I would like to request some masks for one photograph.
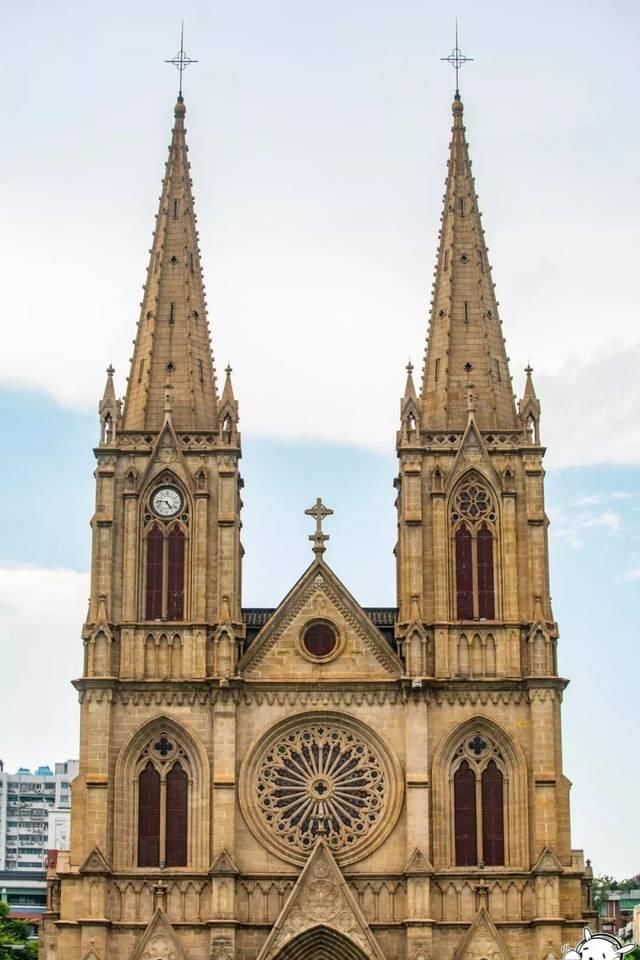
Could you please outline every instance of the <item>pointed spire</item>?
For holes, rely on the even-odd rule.
[[[464,429],[468,419],[469,389],[469,368],[473,371],[473,404],[476,421],[481,429],[516,429],[518,425],[508,364],[477,200],[463,121],[463,104],[457,91],[452,107],[453,125],[432,303],[421,395],[423,429]]]
[[[102,400],[102,405],[113,404],[115,405],[116,401],[116,397],[113,378],[115,371],[114,367],[110,364],[106,371],[107,375],[107,380],[106,382]]]
[[[115,371],[111,364],[107,369],[107,379],[102,399],[99,404],[99,413],[101,428],[100,444],[108,446],[115,440],[116,432],[120,410],[118,401],[116,397],[113,379]]]
[[[417,396],[412,374],[414,368],[410,360],[406,365],[407,377],[404,395],[404,400],[410,399],[417,400]]]
[[[526,381],[524,395],[523,395],[525,400],[530,399],[537,399],[537,397],[533,383],[532,377],[533,369],[529,363],[525,369],[526,377]]]
[[[235,399],[231,379],[232,369],[229,364],[225,369],[225,382],[223,392],[220,401],[220,405],[221,409],[226,404],[235,404]]]
[[[160,201],[127,389],[122,424],[122,430],[160,430],[165,416],[165,385],[169,374],[171,378],[171,414],[175,430],[215,430],[217,425],[217,402],[214,369],[207,318],[205,296],[185,134],[185,103],[180,94],[174,110],[175,119]]]
[[[520,421],[525,431],[528,442],[538,445],[540,442],[540,423],[541,405],[536,394],[532,378],[533,368],[529,365],[525,368],[526,380],[524,394],[518,405]]]

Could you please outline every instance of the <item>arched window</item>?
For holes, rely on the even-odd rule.
[[[505,864],[504,759],[498,746],[486,737],[477,733],[466,738],[457,750],[452,780],[455,846],[455,866],[467,866],[481,864],[494,866]]]
[[[496,538],[496,512],[491,492],[476,473],[468,476],[454,494],[451,516],[453,543],[455,598],[455,618],[461,620],[485,619],[492,620],[496,615],[496,572],[494,558],[494,542]]]
[[[164,535],[160,524],[154,522],[147,538],[146,589],[146,605],[145,616],[147,620],[161,619],[163,614],[164,553]]]
[[[184,615],[185,550],[185,536],[183,530],[178,526],[174,526],[169,533],[167,548],[168,569],[167,574],[167,616],[169,620],[182,620]]]
[[[138,820],[138,866],[158,866],[160,859],[159,839],[160,835],[160,775],[150,760],[139,775]]]
[[[184,496],[168,475],[161,478],[161,486],[155,486],[149,497],[144,517],[145,529],[144,533],[143,600],[144,616],[146,620],[162,620],[179,621],[185,619],[186,603],[186,578],[188,531],[189,516]]]
[[[188,761],[184,752],[172,737],[163,734],[152,738],[140,754],[137,782],[137,867],[179,867],[188,865],[188,832],[189,786]]]
[[[458,768],[454,776],[455,851],[455,861],[458,866],[473,865],[477,863],[477,827],[476,804],[476,777],[468,762],[464,760]]]

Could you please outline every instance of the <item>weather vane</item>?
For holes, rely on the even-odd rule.
[[[458,26],[457,19],[456,17],[455,28],[455,47],[448,57],[440,59],[449,63],[454,67],[456,74],[456,96],[459,96],[459,84],[458,80],[460,67],[468,62],[473,61],[473,58],[470,58],[463,55],[458,45]]]
[[[180,73],[179,92],[179,97],[182,98],[182,87],[183,73],[187,66],[198,61],[192,59],[187,56],[184,50],[183,36],[184,34],[184,21],[182,21],[181,28],[181,39],[180,50],[173,59],[163,61],[166,63],[170,63],[174,64]]]

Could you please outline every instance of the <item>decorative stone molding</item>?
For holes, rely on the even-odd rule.
[[[522,703],[527,694],[520,690],[472,690],[458,689],[460,690],[433,691],[434,702],[439,705],[446,703],[452,706],[457,705],[479,705],[486,706],[490,704],[496,706],[500,704],[506,705]]]
[[[328,707],[335,706],[383,706],[387,704],[395,705],[402,702],[403,698],[400,692],[395,685],[386,689],[370,690],[316,690],[312,691],[302,690],[276,690],[266,691],[245,687],[240,691],[240,696],[245,705],[249,706],[254,704],[261,705]]]
[[[82,874],[106,875],[111,873],[111,869],[97,845],[92,850],[79,868],[79,872]]]

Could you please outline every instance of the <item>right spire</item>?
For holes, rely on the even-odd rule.
[[[480,429],[515,430],[519,427],[505,347],[477,199],[463,120],[463,105],[457,89],[452,107],[453,123],[443,210],[420,401],[423,429],[464,430],[468,421],[469,395],[473,397],[474,415]]]

